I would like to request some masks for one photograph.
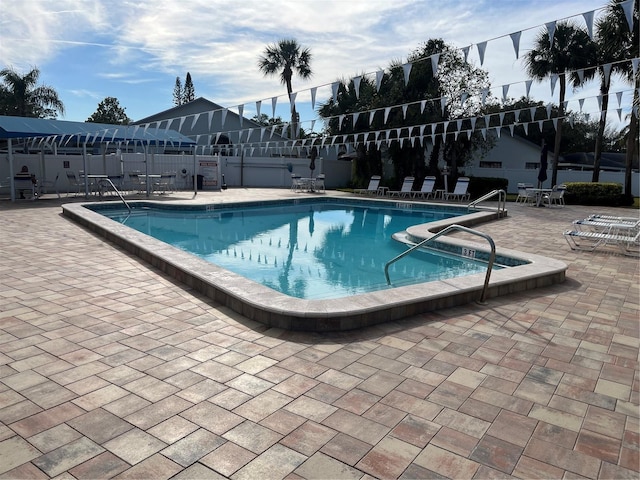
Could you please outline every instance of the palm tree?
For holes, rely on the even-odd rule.
[[[634,44],[633,34],[629,29],[627,21],[619,0],[611,0],[606,11],[606,15],[597,22],[596,42],[598,53],[598,73],[600,77],[600,93],[602,97],[602,112],[600,117],[598,133],[595,146],[592,182],[599,182],[600,164],[608,105],[611,76],[617,73],[627,79],[629,83],[633,83],[630,59],[638,56],[637,33]],[[607,73],[604,69],[604,65],[611,65],[611,70]],[[637,27],[637,6],[635,13]]]
[[[596,64],[596,53],[594,44],[584,30],[569,22],[559,22],[556,27],[552,45],[547,29],[541,30],[535,40],[534,48],[524,56],[524,62],[526,73],[532,78],[539,81],[557,74],[560,85],[559,90],[559,108],[554,147],[554,158],[552,172],[552,185],[557,184],[557,174],[558,160],[560,156],[560,144],[562,136],[562,119],[565,113],[564,104],[568,77],[571,87],[576,88],[581,85],[583,81],[576,72]]]
[[[6,115],[41,118],[55,118],[58,112],[64,116],[64,106],[57,93],[53,88],[45,85],[36,86],[41,72],[35,67],[25,75],[21,75],[12,68],[5,68],[0,71],[0,78],[4,82],[0,87],[0,105],[1,113]]]
[[[268,45],[265,50],[264,55],[260,57],[258,63],[260,71],[265,75],[274,75],[279,73],[280,79],[282,84],[286,85],[289,100],[291,103],[292,87],[292,79],[294,72],[303,79],[307,79],[311,77],[312,73],[310,66],[312,56],[309,48],[303,48],[293,39],[283,39],[275,44]],[[297,128],[298,118],[294,104],[291,111],[291,129],[293,138],[297,137],[298,130]]]

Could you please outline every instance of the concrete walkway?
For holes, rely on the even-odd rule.
[[[190,478],[274,479],[285,478],[568,478],[639,478],[639,346],[640,275],[637,260],[611,253],[571,252],[561,234],[571,221],[595,212],[637,216],[637,210],[592,207],[538,208],[509,204],[509,218],[477,228],[492,235],[497,245],[556,258],[568,264],[567,281],[561,285],[490,300],[486,306],[472,305],[430,313],[367,329],[335,334],[306,334],[269,329],[218,306],[61,216],[62,198],[0,204],[0,478]],[[303,195],[284,190],[234,189],[219,193],[199,193],[197,200],[215,202]]]

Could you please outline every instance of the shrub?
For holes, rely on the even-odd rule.
[[[570,182],[565,184],[567,188],[565,195],[566,204],[589,205],[618,206],[629,205],[628,200],[623,194],[623,189],[622,185],[617,183],[591,182]]]

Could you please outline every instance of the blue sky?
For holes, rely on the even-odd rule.
[[[521,61],[516,59],[509,34],[521,30],[520,59],[532,45],[535,36],[547,22],[568,18],[584,26],[583,12],[595,11],[596,19],[607,4],[607,0],[489,0],[483,1],[453,0],[246,0],[139,0],[3,0],[0,15],[0,63],[2,67],[11,66],[23,74],[35,65],[41,70],[41,82],[55,88],[66,107],[65,120],[84,121],[96,110],[98,103],[106,97],[116,97],[132,119],[137,120],[172,107],[172,93],[177,75],[183,82],[187,72],[191,73],[197,94],[228,108],[243,104],[245,117],[254,116],[256,100],[263,100],[262,112],[271,115],[271,97],[278,96],[277,116],[288,118],[285,89],[276,77],[265,77],[258,71],[257,62],[266,45],[283,38],[293,38],[312,51],[312,79],[304,81],[294,77],[293,86],[298,93],[296,103],[306,129],[317,116],[311,108],[310,89],[317,86],[316,106],[331,96],[329,85],[335,81],[386,68],[394,60],[406,60],[407,55],[430,38],[441,38],[458,49],[473,44],[468,60],[480,66],[476,44],[488,41],[482,68],[488,71],[494,95],[501,96],[501,85],[513,83],[508,95],[517,98],[524,94],[525,75]],[[568,92],[567,100],[585,98],[583,110],[597,115],[598,84],[593,82],[575,92]],[[552,97],[549,81],[532,86],[531,97],[544,102],[557,101],[558,87]],[[631,88],[616,80],[611,91],[627,90],[621,98],[627,112],[631,101]],[[611,124],[618,126],[617,114],[610,113]]]

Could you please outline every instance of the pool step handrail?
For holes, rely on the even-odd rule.
[[[498,197],[498,214],[499,218],[506,216],[506,192],[501,189],[496,189],[469,203],[467,206],[467,209],[476,208],[478,203],[488,200],[496,196]]]
[[[132,210],[130,206],[126,201],[119,190],[117,188],[110,178],[101,178],[100,181],[105,181],[109,183],[121,200],[127,208],[130,213]]]
[[[483,287],[479,301],[479,303],[484,303],[486,298],[486,293],[488,286],[493,265],[495,260],[496,252],[495,244],[492,238],[488,235],[482,232],[477,231],[461,225],[456,224],[452,224],[430,237],[412,246],[386,263],[384,269],[387,285],[391,285],[388,269],[389,271],[389,266],[419,248],[423,247],[428,243],[432,242],[439,237],[455,230],[464,232],[485,238],[489,243],[491,250],[487,266],[487,270]]]

